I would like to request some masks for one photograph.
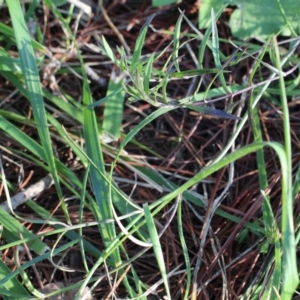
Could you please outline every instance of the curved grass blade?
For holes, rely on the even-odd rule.
[[[279,230],[278,229],[276,220],[273,213],[270,198],[264,191],[269,187],[268,183],[265,159],[264,156],[263,149],[259,149],[256,153],[258,170],[259,181],[261,193],[263,194],[262,211],[267,240],[266,244],[270,243],[271,245],[275,245],[274,250],[274,256],[275,266],[273,273],[264,293],[264,297],[268,298],[275,299],[280,288],[282,262],[280,252]],[[262,142],[263,140],[260,126],[260,122],[258,113],[257,106],[253,105],[254,98],[251,92],[249,103],[249,120],[253,133],[255,142]],[[258,59],[257,59],[249,78],[250,83],[252,83],[256,71],[260,66],[263,58],[266,52],[270,41],[271,37],[266,43]]]
[[[282,185],[282,190],[285,190],[282,200],[282,218],[281,222],[283,255],[283,263],[282,286],[281,295],[283,300],[287,299],[291,299],[294,292],[299,284],[299,279],[297,267],[296,245],[295,242],[293,215],[293,204],[292,193],[293,189],[292,184],[292,158],[291,139],[290,124],[288,103],[286,95],[285,81],[283,77],[282,66],[278,45],[275,37],[273,37],[275,52],[275,58],[276,66],[279,71],[279,84],[281,92],[280,98],[281,100],[283,116],[284,142],[286,161],[285,170],[281,170],[288,178],[285,186]]]

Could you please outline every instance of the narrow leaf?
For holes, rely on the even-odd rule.
[[[199,76],[207,74],[216,73],[220,72],[220,69],[196,69],[194,70],[190,70],[178,72],[175,72],[170,75],[169,78],[178,78],[188,79],[197,76]],[[223,72],[227,72],[229,71],[225,71]]]
[[[155,15],[151,15],[141,29],[136,42],[133,54],[131,68],[130,66],[130,71],[133,72],[140,64],[141,53],[142,49],[145,39],[148,28],[151,22]]]
[[[120,89],[122,90],[116,94],[107,101],[104,111],[104,117],[102,126],[105,131],[114,137],[115,140],[119,139],[121,132],[121,127],[123,112],[123,106],[125,94],[124,89]],[[122,77],[117,78],[115,72],[112,72],[107,91],[107,97],[116,90],[122,88]]]

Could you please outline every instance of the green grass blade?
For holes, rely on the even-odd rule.
[[[276,38],[273,39],[275,48],[276,66],[280,72],[279,77],[279,82],[281,93],[280,98],[281,98],[283,117],[284,141],[286,161],[286,170],[282,172],[282,176],[287,176],[287,182],[282,187],[283,194],[282,203],[282,219],[281,224],[282,228],[283,264],[283,272],[281,296],[283,300],[287,299],[291,299],[293,294],[299,283],[297,267],[296,248],[294,232],[292,188],[292,160],[291,139],[289,115],[289,111],[285,88],[285,82],[283,77],[279,50]]]
[[[29,295],[27,291],[19,281],[16,277],[12,278],[8,281],[1,285],[0,289],[0,293],[2,296],[6,295],[12,299],[18,299],[25,296],[27,294],[29,298]],[[1,258],[0,263],[0,277],[1,279],[6,277],[7,276],[11,273],[11,271],[3,261]]]
[[[141,53],[142,49],[145,39],[148,28],[151,22],[154,17],[154,15],[153,15],[149,17],[146,22],[141,29],[137,39],[136,42],[132,58],[130,69],[131,72],[134,72],[141,63]]]
[[[212,52],[214,59],[215,64],[217,69],[221,70],[222,68],[220,57],[219,40],[217,26],[217,20],[215,17],[214,11],[212,7],[211,11],[212,29]],[[227,90],[227,86],[225,78],[223,73],[222,71],[219,75],[220,81],[222,86],[227,93],[230,92]]]
[[[15,40],[15,30],[10,27],[2,23],[0,23],[0,33],[1,33],[5,36],[7,36],[11,38],[13,40]],[[45,47],[36,41],[32,39],[31,38],[31,43],[34,49],[41,52],[45,54],[49,54],[49,53],[46,47]],[[8,0],[7,2],[9,2]]]
[[[186,281],[185,290],[183,298],[183,300],[187,300],[188,298],[189,292],[191,285],[192,277],[191,262],[190,262],[188,250],[187,245],[185,241],[183,229],[182,216],[182,197],[183,196],[179,195],[179,202],[177,210],[177,220],[179,237],[184,258],[186,269],[187,276],[186,277]]]
[[[207,74],[212,74],[220,72],[220,69],[203,69],[204,68],[200,69],[188,70],[187,71],[175,72],[173,73],[168,77],[172,79],[172,78],[181,79],[181,78],[186,79],[190,78]]]
[[[152,6],[154,7],[158,7],[166,5],[169,5],[177,2],[181,2],[177,0],[152,0]]]
[[[279,292],[282,278],[282,255],[281,257],[282,252],[281,245],[279,237],[280,237],[280,233],[278,229],[277,227],[274,236],[274,251],[275,253],[274,258],[275,264],[274,268],[273,277],[270,283],[271,295],[271,299],[276,299],[277,296]]]
[[[62,199],[62,192],[60,187],[59,180],[54,160],[51,141],[47,123],[46,113],[44,105],[41,86],[31,41],[23,15],[20,4],[18,0],[12,0],[7,2],[14,30],[18,34],[15,34],[16,42],[18,48],[22,71],[27,89],[28,94],[37,128],[45,156],[53,178],[59,198]],[[62,200],[61,204],[67,221],[70,222],[70,218],[69,218],[65,203]]]
[[[121,126],[123,115],[123,106],[125,95],[124,89],[120,89],[122,90],[109,99],[106,103],[104,111],[104,117],[102,126],[104,131],[111,135],[115,141],[119,139],[121,135]],[[107,96],[113,93],[113,92],[122,88],[123,82],[122,77],[117,78],[115,72],[112,72],[107,91]]]
[[[297,170],[293,186],[292,198],[294,202],[296,196],[300,190],[300,164]]]
[[[275,264],[274,272],[264,294],[271,295],[269,299],[276,299],[277,296],[276,291],[279,291],[280,287],[281,271],[281,259],[280,250],[280,244],[278,234],[279,232],[277,226],[276,220],[273,213],[271,205],[269,196],[265,195],[265,191],[268,187],[268,183],[266,170],[266,166],[264,156],[263,149],[258,149],[256,153],[257,157],[257,161],[259,180],[261,193],[263,194],[262,211],[265,229],[266,229],[267,240],[271,245],[275,245],[274,251]],[[261,142],[262,138],[261,131],[259,123],[259,118],[256,106],[251,109],[251,105],[250,103],[252,125],[254,136],[255,142]],[[252,98],[252,94],[250,97]]]
[[[88,166],[86,169],[83,180],[83,188],[81,192],[80,200],[79,217],[79,224],[82,224],[83,222],[84,210],[86,195],[86,190],[89,173],[90,167],[88,164]],[[83,239],[80,239],[79,243],[81,256],[82,258],[83,265],[87,273],[89,272],[89,268],[87,263],[85,249],[83,241]],[[83,237],[83,232],[81,227],[79,230],[79,236]]]
[[[159,238],[155,224],[149,208],[148,204],[144,204],[143,207],[145,215],[145,217],[151,240],[153,245],[153,249],[161,275],[162,278],[164,283],[166,292],[169,300],[170,299],[171,299],[170,291],[168,281],[165,264],[163,253]]]
[[[180,69],[178,61],[180,44],[181,29],[181,25],[183,17],[184,12],[181,12],[179,18],[178,18],[176,23],[173,37],[173,41],[174,49],[172,53],[172,59],[174,62],[175,67],[178,73],[179,71],[180,73]]]
[[[143,82],[143,86],[145,94],[149,95],[150,81],[152,75],[153,61],[154,63],[155,54],[153,53],[150,57],[147,63],[145,68],[145,72]]]
[[[90,108],[91,108],[95,107],[100,106],[106,103],[117,96],[117,95],[122,94],[122,92],[124,89],[125,88],[121,85],[119,85],[117,89],[113,90],[111,90],[109,94],[107,92],[107,95],[99,100],[92,102],[94,103],[88,106]]]
[[[12,58],[3,53],[1,53],[0,60],[0,69],[1,73],[6,71],[11,72],[21,73],[21,67],[20,60],[17,58]]]
[[[16,218],[12,216],[7,212],[0,208],[0,216],[1,224],[2,224],[4,228],[3,235],[9,243],[10,242],[16,241],[20,240],[20,234],[22,234],[23,238],[30,238],[33,240],[30,244],[30,249],[31,249],[38,254],[40,254],[44,253],[44,252],[47,247],[45,243],[36,238],[36,236],[24,227]]]
[[[98,127],[94,110],[89,107],[93,102],[83,61],[78,49],[78,56],[82,71],[83,81],[83,103],[85,107],[83,109],[83,124],[85,143],[87,156],[95,164],[90,166],[90,179],[92,184],[93,190],[98,207],[100,215],[101,220],[112,219],[113,217],[111,209],[111,202],[108,196],[107,184],[103,176],[105,176],[105,171],[102,151],[99,136]],[[113,224],[99,224],[99,228],[102,239],[104,243],[107,247],[115,237],[115,229]],[[75,39],[68,25],[65,21],[61,14],[50,0],[45,0],[45,2],[51,9],[57,18],[64,26],[65,30],[67,30],[72,41],[75,42]],[[118,251],[115,251],[113,255],[114,264],[119,264],[120,262]],[[97,169],[99,169],[99,173]]]
[[[82,155],[82,151],[81,153],[76,146],[71,142],[69,137],[65,129],[60,122],[58,122],[56,118],[49,114],[47,114],[47,119],[48,117],[49,122],[57,131],[61,138],[63,138],[64,141],[76,155],[85,166],[87,165],[87,161],[84,155]]]
[[[111,59],[114,63],[118,65],[118,61],[111,48],[107,42],[104,36],[102,36],[102,45],[99,45],[100,48],[105,55]]]
[[[203,67],[203,63],[205,51],[206,47],[209,47],[212,51],[213,47],[212,43],[209,39],[210,36],[212,32],[212,25],[213,27],[212,20],[211,19],[210,25],[206,30],[204,36],[202,35],[200,31],[196,31],[201,39],[201,44],[199,49],[198,56],[199,66],[202,67]],[[215,17],[216,21],[220,16],[221,14],[227,6],[227,4],[225,4],[219,9]],[[223,60],[225,58],[221,52],[220,54]]]
[[[276,233],[276,221],[271,208],[269,195],[264,195],[264,200],[262,203],[262,211],[264,219],[264,225],[266,229],[267,238],[269,242],[273,242],[275,231]],[[253,105],[253,95],[251,92],[249,103],[249,120],[253,133],[255,142],[262,142],[262,135],[260,125],[259,117],[257,109],[257,106]],[[260,189],[261,191],[265,191],[268,187],[268,184],[266,166],[264,156],[263,149],[259,149],[256,154],[257,156],[257,161]],[[264,46],[259,58],[257,59],[249,78],[251,84],[253,83],[253,79],[257,69],[258,69],[265,54],[267,50],[270,40]]]
[[[277,227],[277,223],[273,213],[270,201],[270,197],[263,192],[268,189],[268,184],[266,166],[264,156],[263,149],[259,149],[256,153],[257,157],[257,161],[260,189],[263,195],[262,210],[264,224],[266,231],[267,239],[267,243],[270,243],[271,245],[275,245],[274,249],[275,253],[274,255],[275,265],[272,276],[271,276],[264,293],[264,299],[276,299],[279,289],[280,291],[281,271],[282,264],[281,257],[281,247],[279,239],[279,231]],[[262,135],[260,125],[259,117],[257,107],[253,105],[253,95],[251,92],[249,103],[249,120],[253,133],[255,142],[262,142]],[[256,71],[260,66],[269,44],[271,37],[265,45],[261,53],[259,58],[257,59],[252,72],[250,76],[250,83],[252,83]]]
[[[1,116],[0,117],[0,128],[4,131],[15,140],[17,141],[29,151],[37,157],[42,160],[46,161],[46,157],[44,152],[42,146],[40,145],[34,140],[27,135],[13,124],[8,121]],[[63,164],[57,160],[55,162],[60,173],[70,180],[71,182],[80,187],[81,183],[72,171],[71,171]],[[46,165],[41,166],[48,171],[49,171]],[[39,163],[36,161],[37,165]]]
[[[110,207],[110,202],[108,196],[107,189],[107,185],[104,178],[100,175],[95,166],[101,171],[103,177],[105,173],[104,163],[99,138],[94,111],[86,108],[84,111],[84,135],[86,144],[86,148],[87,156],[94,162],[94,166],[91,166],[90,173],[90,177],[95,195],[95,198],[98,205],[100,211],[101,219],[109,219],[113,218],[112,213]],[[114,227],[110,225],[101,225],[100,228],[102,238],[105,245],[108,246],[115,237]],[[84,88],[84,95],[83,100],[86,105],[90,105],[91,101],[89,92]],[[87,84],[84,85],[87,87]]]
[[[280,0],[276,0],[279,10],[284,21],[286,25],[289,29],[294,37],[298,37],[298,36],[293,27],[285,12],[281,2]]]

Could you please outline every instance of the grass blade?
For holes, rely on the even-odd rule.
[[[7,2],[14,30],[19,34],[15,34],[16,42],[18,48],[21,66],[29,98],[33,111],[34,118],[36,122],[37,128],[47,163],[48,163],[55,185],[59,198],[62,199],[62,192],[60,187],[59,180],[54,160],[51,141],[47,123],[46,113],[44,105],[41,86],[31,41],[23,15],[20,4],[18,0],[12,0]],[[69,224],[70,221],[66,207],[64,202],[62,200],[61,204],[66,218]]]
[[[220,56],[219,51],[220,53],[219,46],[219,42],[217,26],[217,20],[216,20],[213,8],[211,10],[212,30],[212,52],[214,59],[215,64],[217,69],[221,70],[222,68],[221,62],[220,60]],[[222,71],[219,75],[221,84],[225,91],[228,93],[227,86],[225,78],[223,74],[223,72]]]
[[[120,89],[120,92],[116,94],[107,101],[105,106],[104,113],[104,117],[102,126],[104,131],[105,131],[109,134],[116,140],[121,136],[121,125],[123,114],[123,106],[125,94],[124,89],[121,89],[122,88],[123,81],[122,77],[117,78],[115,72],[113,71],[110,79],[107,92],[107,97],[115,91]]]
[[[99,46],[104,54],[108,57],[116,64],[118,64],[118,61],[111,48],[107,42],[104,36],[102,38],[102,45],[99,45]]]
[[[154,15],[153,15],[149,17],[141,29],[140,33],[137,39],[134,50],[131,64],[130,69],[131,72],[134,72],[140,64],[141,54],[142,49],[145,39],[148,28],[151,22],[154,17]]]
[[[152,75],[153,61],[154,63],[155,54],[153,53],[150,57],[145,68],[145,73],[143,81],[143,86],[145,94],[149,95],[150,81]]]
[[[180,69],[178,61],[180,44],[181,29],[181,25],[183,17],[184,12],[181,12],[176,24],[174,32],[173,41],[174,49],[172,53],[172,59],[174,62],[175,67],[178,73],[179,71],[180,73]]]
[[[186,267],[187,277],[186,282],[186,286],[184,295],[183,299],[185,300],[188,299],[189,292],[191,284],[192,278],[192,274],[191,265],[189,257],[188,250],[185,240],[184,236],[182,220],[182,211],[181,207],[182,201],[182,197],[183,196],[179,195],[179,201],[177,211],[177,219],[179,235],[180,240],[185,263]]]
[[[153,245],[153,249],[158,265],[161,274],[165,287],[168,298],[168,299],[172,299],[171,298],[168,281],[165,264],[162,250],[159,238],[154,221],[149,208],[148,204],[144,204],[143,208],[144,208],[145,217],[151,240]]]
[[[286,171],[283,170],[282,176],[287,176],[287,182],[282,185],[282,219],[281,224],[282,228],[283,266],[283,278],[281,295],[283,300],[287,299],[291,299],[293,294],[299,283],[297,267],[296,248],[294,232],[293,214],[292,183],[292,160],[291,139],[289,115],[289,110],[286,96],[285,83],[282,72],[280,56],[278,45],[275,36],[273,40],[275,48],[275,59],[277,68],[280,72],[279,77],[279,82],[281,93],[280,97],[282,106],[284,135],[284,142],[286,161]]]

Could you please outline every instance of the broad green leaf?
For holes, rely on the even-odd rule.
[[[207,28],[210,26],[211,22],[211,10],[213,7],[214,11],[219,11],[222,7],[230,2],[231,1],[225,1],[225,2],[218,0],[205,0],[201,1],[201,6],[199,10],[199,28],[202,29]]]
[[[281,35],[290,36],[292,32],[287,25],[287,21],[290,22],[292,28],[295,29],[299,26],[299,21],[300,5],[299,1],[291,0],[278,0],[279,6],[276,0],[255,0],[251,1],[241,0],[225,1],[225,2],[217,0],[203,0],[201,3],[201,7],[199,10],[199,25],[200,29],[208,28],[211,22],[210,13],[212,8],[217,12],[224,4],[237,5],[230,17],[229,26],[233,35],[242,40],[251,37],[249,36],[265,39],[272,34],[275,34],[282,30]]]
[[[239,7],[233,11],[230,18],[229,25],[233,35],[240,39],[244,39],[249,38],[249,36],[265,39],[272,34],[276,34],[281,31],[281,34],[285,36],[290,36],[292,33],[288,26],[286,21],[290,22],[292,28],[296,29],[299,25],[299,21],[300,7],[300,2],[293,0],[279,0],[282,10],[280,8],[276,0],[253,0],[251,1],[235,0],[234,3]]]

